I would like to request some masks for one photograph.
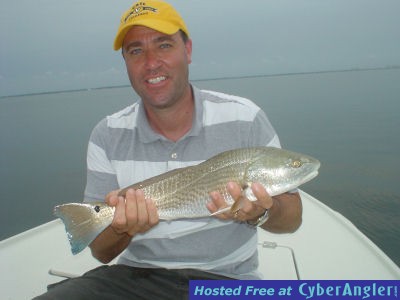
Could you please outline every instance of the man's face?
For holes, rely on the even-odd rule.
[[[146,106],[158,109],[167,108],[180,101],[189,85],[188,76],[188,66],[191,62],[192,44],[190,39],[185,44],[179,31],[172,35],[167,35],[143,26],[133,26],[128,32],[125,37],[122,47],[129,78],[132,85],[135,90],[142,99]]]

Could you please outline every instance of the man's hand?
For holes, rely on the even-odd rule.
[[[118,196],[118,191],[113,191],[106,196],[106,203],[110,206],[115,207],[114,217],[111,226],[112,229],[118,234],[126,233],[130,236],[134,236],[137,233],[142,233],[147,231],[159,223],[159,219],[157,209],[154,203],[151,199],[145,199],[144,194],[142,190],[137,190],[129,189],[126,193],[125,198],[122,196]]]
[[[247,221],[251,222],[256,220],[265,213],[266,209],[270,209],[273,204],[273,200],[272,199],[261,184],[257,183],[253,183],[251,187],[253,193],[257,199],[256,201],[251,201],[244,197],[241,189],[240,185],[234,182],[229,182],[227,185],[227,189],[237,205],[237,209],[233,211],[228,211],[215,216],[218,218],[223,219],[233,219],[239,221]],[[210,194],[212,201],[207,206],[209,210],[213,213],[223,208],[227,207],[227,205],[223,198],[221,194],[217,192],[213,192]]]
[[[256,222],[265,212],[268,208],[269,219],[260,227],[272,232],[281,233],[294,232],[300,225],[302,221],[302,208],[300,195],[297,193],[286,193],[271,197],[260,183],[253,183],[251,187],[253,193],[257,200],[251,201],[243,196],[242,190],[239,184],[230,181],[227,185],[227,190],[233,198],[235,202],[239,201],[238,205],[234,205],[239,209],[228,211],[215,216],[224,220],[232,219],[236,221],[245,221],[251,224]],[[213,213],[228,206],[219,192],[210,193],[212,201],[207,204],[207,208]]]
[[[149,199],[145,199],[144,194],[142,190],[137,190],[129,189],[126,193],[125,198],[118,195],[118,190],[110,192],[106,197],[106,203],[115,208],[114,217],[111,225],[106,228],[103,232],[99,234],[93,242],[89,245],[93,256],[103,263],[108,263],[123,251],[129,244],[133,236],[138,233],[146,232],[156,225],[159,221],[157,209],[153,201]]]

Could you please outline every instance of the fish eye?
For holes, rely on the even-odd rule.
[[[298,160],[296,160],[292,162],[292,167],[297,168],[301,167],[302,166],[302,162]]]
[[[98,213],[100,210],[101,209],[100,206],[96,205],[94,208],[94,210]]]

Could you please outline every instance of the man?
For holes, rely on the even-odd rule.
[[[132,86],[141,99],[131,106],[102,120],[92,132],[88,149],[88,172],[85,201],[103,201],[116,208],[113,222],[90,245],[93,256],[105,264],[119,255],[118,265],[96,269],[77,279],[69,280],[50,289],[43,299],[89,299],[94,298],[139,299],[187,299],[189,279],[257,279],[257,226],[273,232],[291,232],[297,229],[301,222],[301,201],[298,192],[287,193],[271,198],[260,184],[254,183],[251,188],[258,201],[251,202],[245,198],[243,207],[238,212],[228,212],[214,217],[189,220],[159,221],[157,209],[151,199],[145,199],[142,190],[128,190],[125,197],[118,196],[118,190],[133,183],[170,170],[199,163],[222,151],[236,148],[258,146],[280,146],[278,137],[264,113],[249,100],[220,93],[200,90],[190,84],[188,67],[191,62],[192,44],[186,25],[178,13],[167,3],[154,0],[136,2],[122,17],[114,44],[114,50],[121,50]],[[211,213],[227,206],[219,192],[212,192],[207,206]],[[226,188],[235,200],[242,197],[240,185],[229,181]]]

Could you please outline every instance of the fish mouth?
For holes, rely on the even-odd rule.
[[[304,183],[311,180],[316,177],[319,173],[318,170],[316,170],[312,172],[307,176],[306,175],[305,179]]]
[[[313,161],[310,161],[306,163],[312,165],[308,168],[313,169],[307,175],[303,177],[299,185],[299,186],[311,180],[317,176],[319,174],[320,162],[313,159]]]

